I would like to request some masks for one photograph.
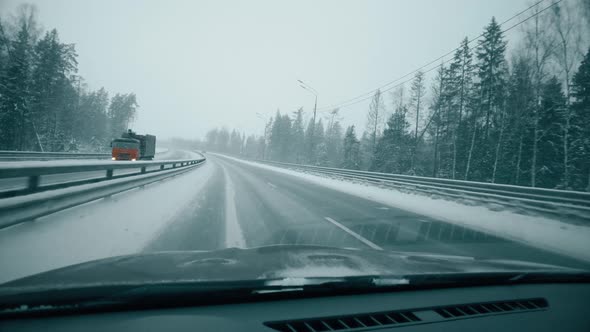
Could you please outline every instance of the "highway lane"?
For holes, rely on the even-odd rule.
[[[355,248],[472,256],[487,258],[514,259],[576,267],[588,267],[585,263],[478,231],[398,209],[384,206],[378,203],[317,185],[296,177],[248,165],[226,158],[208,155],[208,163],[214,165],[215,169],[205,188],[184,211],[144,248],[145,252],[165,250],[208,250],[229,247],[252,247],[275,244],[308,244]]]

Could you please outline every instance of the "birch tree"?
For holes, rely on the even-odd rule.
[[[565,90],[565,106],[562,111],[562,115],[563,121],[560,121],[562,136],[561,143],[562,141],[562,163],[563,175],[561,187],[566,189],[570,187],[571,178],[571,126],[573,113],[571,106],[572,96],[571,85],[572,74],[576,64],[580,62],[579,51],[579,45],[583,45],[581,28],[584,26],[583,22],[579,22],[576,18],[572,8],[568,6],[557,4],[552,9],[550,17],[550,26],[555,33],[556,43],[553,56],[561,73]],[[582,8],[582,15],[584,10],[590,8],[590,4]]]
[[[414,147],[412,152],[411,165],[412,172],[416,173],[416,159],[417,151],[419,143],[418,141],[420,124],[422,119],[422,115],[421,113],[423,105],[423,99],[426,93],[424,72],[418,71],[415,76],[412,82],[411,91],[411,96],[410,109],[412,110],[412,114],[415,121],[414,126],[415,127],[414,134]]]
[[[459,166],[458,164],[459,154],[462,150],[460,145],[465,133],[464,119],[467,111],[466,109],[472,102],[473,80],[475,67],[473,63],[473,57],[472,52],[469,46],[469,42],[466,37],[461,43],[460,47],[455,53],[448,70],[449,71],[450,109],[455,115],[456,122],[454,123],[452,142],[452,155],[451,178],[456,179]]]
[[[542,92],[543,87],[547,74],[547,67],[549,60],[553,53],[554,44],[552,36],[548,33],[546,29],[542,29],[541,24],[541,19],[545,17],[539,17],[539,9],[537,5],[535,8],[536,17],[535,15],[532,26],[526,31],[526,47],[532,51],[533,69],[532,73],[535,93],[535,104],[532,115],[532,129],[533,141],[530,177],[530,186],[535,187],[537,181],[536,177],[538,168],[537,166],[539,137],[540,133],[539,122],[541,108]]]
[[[369,165],[374,156],[376,145],[383,127],[384,109],[384,102],[382,94],[380,90],[377,90],[373,96],[369,108],[367,115],[366,126],[366,131],[368,134],[368,144],[365,148],[366,151],[365,162],[368,166]]]

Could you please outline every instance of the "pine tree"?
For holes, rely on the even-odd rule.
[[[270,132],[269,149],[271,159],[279,161],[292,161],[291,125],[291,120],[288,115],[281,115],[279,110],[277,112]]]
[[[579,67],[572,80],[572,95],[574,99],[572,106],[574,114],[572,117],[572,125],[575,129],[572,135],[573,139],[572,149],[576,157],[572,162],[574,166],[572,177],[576,179],[573,184],[574,188],[582,190],[590,191],[590,49],[589,49]]]
[[[108,94],[104,88],[90,92],[83,92],[79,97],[79,107],[76,115],[73,136],[84,144],[90,146],[91,151],[107,151],[109,137],[107,129],[108,120],[107,117],[107,111],[109,103],[109,99]]]
[[[4,27],[5,23],[0,16],[0,83],[0,107],[0,149],[1,149],[8,144],[8,124],[5,122],[9,121],[6,113],[8,110],[3,106],[5,101],[6,88],[7,76],[7,70],[10,58],[10,53],[11,43],[6,34]]]
[[[512,61],[512,70],[507,84],[508,90],[506,105],[506,118],[507,128],[506,143],[504,163],[500,164],[497,178],[498,182],[514,184],[519,184],[523,183],[523,175],[527,173],[530,168],[530,162],[531,158],[530,153],[532,149],[530,130],[531,116],[534,105],[534,92],[532,76],[532,65],[529,57],[519,56]]]
[[[12,18],[13,22],[0,21],[0,149],[14,150],[71,151],[78,150],[78,145],[90,146],[94,151],[105,151],[111,138],[118,137],[131,123],[136,114],[137,102],[134,94],[115,95],[109,104],[107,91],[89,92],[83,86],[83,79],[77,75],[77,55],[73,44],[60,43],[58,32],[54,29],[45,33],[42,39],[37,39],[41,33],[36,24],[36,7],[23,4]]]
[[[303,125],[303,109],[301,108],[295,112],[295,119],[292,125],[292,139],[291,143],[293,148],[294,162],[299,163],[304,163],[305,157],[305,135]]]
[[[248,158],[258,158],[258,140],[255,135],[249,135],[246,140],[245,143],[244,152],[244,156]]]
[[[230,135],[229,146],[229,152],[235,155],[239,155],[242,149],[242,138],[239,132],[234,129],[233,129]]]
[[[217,128],[215,128],[210,130],[206,133],[205,140],[205,144],[209,150],[216,150],[217,148],[217,140],[219,132]]]
[[[226,152],[228,151],[230,136],[229,130],[225,127],[223,127],[218,131],[216,139],[215,144],[216,145],[215,150],[221,152]]]
[[[502,104],[502,89],[505,82],[504,78],[505,70],[505,54],[507,42],[504,39],[503,33],[500,26],[493,17],[490,23],[485,29],[483,35],[483,39],[479,42],[477,50],[479,86],[481,99],[480,101],[481,107],[485,116],[484,125],[484,137],[489,138],[490,127],[498,107]]]
[[[281,147],[281,160],[289,162],[294,162],[293,154],[292,133],[292,126],[290,117],[286,113],[282,119],[282,124]]]
[[[282,120],[282,116],[279,110],[277,110],[272,125],[270,132],[269,141],[269,155],[271,160],[277,160],[277,161],[281,160],[282,141],[282,137],[283,133],[282,134],[283,127]]]
[[[406,106],[402,106],[397,108],[391,116],[387,123],[387,127],[384,131],[382,136],[377,146],[374,160],[372,164],[371,170],[380,172],[399,173],[405,173],[411,169],[412,165],[413,140],[413,135],[409,134],[408,130],[410,126],[406,118],[407,110]]]
[[[544,86],[542,92],[542,98],[540,108],[540,117],[538,122],[539,132],[538,143],[539,157],[537,161],[539,175],[537,184],[539,187],[552,188],[557,188],[563,179],[562,156],[562,143],[561,128],[563,124],[562,114],[566,107],[565,96],[563,93],[561,85],[557,77],[553,76]]]
[[[354,125],[348,127],[345,134],[343,145],[343,156],[342,167],[348,169],[352,169],[356,170],[360,169],[361,164],[360,151],[360,141],[357,139]]]
[[[39,143],[53,151],[62,150],[66,140],[73,139],[73,120],[79,110],[78,92],[74,90],[69,76],[77,71],[76,54],[73,45],[61,44],[56,29],[46,33],[35,47],[36,59],[33,74],[31,112],[36,120],[31,120],[41,139]]]
[[[33,59],[33,55],[31,27],[22,21],[15,40],[9,42],[9,58],[6,67],[5,82],[1,85],[0,120],[0,148],[7,150],[23,150],[27,145],[27,139],[31,130],[29,121],[30,115],[30,105],[31,63]]]
[[[492,129],[497,129],[496,133],[500,132],[499,128],[492,128],[492,124],[497,124],[501,122],[504,98],[505,78],[507,71],[507,65],[505,59],[506,43],[500,26],[493,17],[490,24],[484,28],[483,38],[479,42],[476,52],[478,61],[477,68],[478,82],[476,86],[479,107],[470,114],[471,134],[464,179],[490,180],[492,176],[492,166],[494,162],[494,152],[498,151],[497,147],[498,137],[491,137]]]
[[[326,165],[328,158],[327,153],[327,149],[325,137],[325,133],[322,119],[320,119],[315,127],[314,134],[315,149],[314,154],[313,165]]]
[[[447,177],[451,171],[450,169],[452,161],[452,154],[449,150],[451,138],[449,134],[450,129],[449,125],[455,121],[450,105],[450,100],[449,71],[441,65],[432,86],[432,93],[433,99],[430,109],[431,111],[427,127],[432,138],[433,153],[432,160],[432,177],[438,177],[442,171],[443,177]]]
[[[326,166],[334,167],[338,167],[342,162],[341,158],[342,156],[343,143],[342,138],[342,127],[338,121],[331,121],[330,125],[326,131],[325,139],[326,147],[327,161]]]
[[[270,117],[268,121],[265,126],[263,138],[262,136],[260,140],[259,139],[260,158],[264,160],[266,160],[269,156],[269,147],[270,137],[272,133],[272,127],[274,122],[273,117]]]
[[[313,118],[310,118],[307,125],[304,136],[305,140],[306,154],[305,162],[311,164],[314,162],[314,157],[316,152],[317,142],[315,142],[315,123]]]
[[[361,164],[360,169],[364,170],[368,170],[371,168],[371,164],[374,158],[374,153],[373,142],[371,138],[369,133],[365,130],[362,134],[360,140],[360,152]]]

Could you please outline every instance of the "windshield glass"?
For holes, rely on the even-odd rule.
[[[112,147],[115,148],[132,149],[136,149],[140,146],[139,145],[137,141],[129,140],[114,140],[112,143]]]
[[[406,284],[417,275],[470,274],[470,278],[486,283],[485,273],[590,270],[590,4],[584,0],[447,0],[388,1],[374,0],[283,1],[251,0],[145,1],[5,0],[0,1],[0,294],[11,287],[127,284],[289,279],[296,283],[312,278],[383,276]],[[58,275],[49,271],[69,266]]]

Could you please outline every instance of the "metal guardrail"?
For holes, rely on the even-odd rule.
[[[5,191],[0,191],[0,198],[12,197],[30,194],[48,190],[52,190],[126,177],[155,172],[170,168],[182,167],[197,164],[205,160],[203,159],[194,159],[192,160],[152,161],[120,162],[122,161],[96,162],[76,162],[64,164],[49,163],[47,164],[35,164],[25,166],[16,164],[11,164],[0,167],[0,179],[19,178],[27,178],[27,188]],[[48,175],[96,172],[99,171],[104,171],[103,176],[95,176],[91,178],[74,181],[66,181],[59,183],[48,185],[41,185],[41,177]],[[138,172],[117,175],[113,174],[115,170],[133,170],[134,168]]]
[[[299,170],[312,172],[375,183],[400,189],[429,194],[433,194],[458,199],[464,199],[488,203],[493,203],[511,207],[517,210],[533,210],[538,212],[585,219],[590,219],[590,193],[518,186],[456,180],[403,175],[353,170],[306,165],[279,162],[263,160],[255,160],[259,162]]]
[[[110,159],[112,154],[104,153],[80,153],[58,152],[46,152],[24,151],[0,151],[0,161],[8,161],[31,160],[44,160],[67,159]]]
[[[0,179],[27,178],[27,187],[23,189],[11,190],[0,192],[0,229],[26,221],[38,218],[61,210],[138,187],[182,173],[201,165],[205,162],[206,158],[196,159],[159,161],[117,162],[73,162],[74,164],[60,164],[52,163],[45,165],[8,165],[0,167]],[[80,173],[103,171],[103,176],[74,181],[70,181],[47,185],[40,185],[40,179],[47,175]],[[138,172],[115,175],[113,171],[120,170],[134,170]]]

